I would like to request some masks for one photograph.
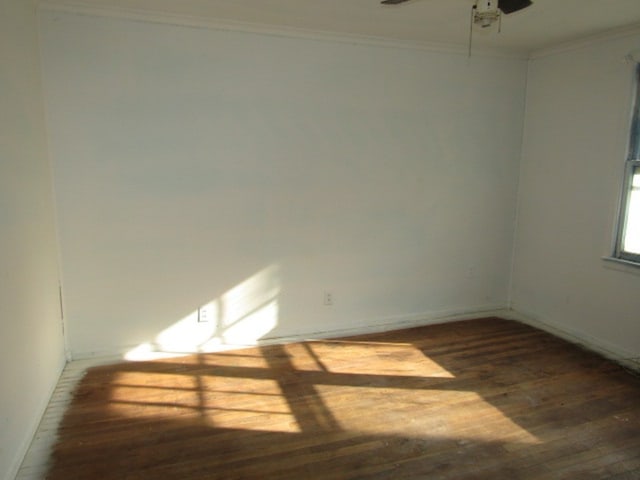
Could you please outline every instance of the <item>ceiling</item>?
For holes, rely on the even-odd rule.
[[[205,20],[238,22],[271,27],[285,27],[311,31],[353,35],[429,45],[445,45],[451,47],[466,47],[468,41],[470,13],[474,0],[413,0],[398,6],[380,5],[379,0],[81,0],[81,6],[122,9],[158,14],[183,15]],[[561,44],[619,29],[636,26],[640,28],[640,0],[533,0],[534,4],[529,8],[504,17],[501,33],[481,31],[474,33],[474,46],[499,50],[511,53],[529,53]],[[70,0],[47,0],[46,4],[69,4]],[[71,0],[76,6],[78,1]]]

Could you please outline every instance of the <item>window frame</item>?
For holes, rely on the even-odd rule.
[[[640,253],[625,251],[623,247],[624,240],[628,223],[628,217],[629,207],[633,185],[634,175],[640,174],[640,63],[637,63],[634,70],[634,85],[632,103],[633,106],[629,137],[628,152],[625,163],[623,187],[617,224],[617,228],[614,257],[618,259],[636,264],[640,267]]]

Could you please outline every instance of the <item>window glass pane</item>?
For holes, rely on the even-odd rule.
[[[630,160],[636,160],[640,159],[640,113],[636,110],[632,126],[631,135],[631,139],[629,157]],[[638,99],[638,103],[640,104],[640,99]]]
[[[640,159],[640,63],[636,68],[636,94],[630,136],[630,143],[629,160],[636,160]]]
[[[631,189],[629,193],[629,201],[627,211],[627,217],[623,243],[623,251],[634,254],[640,254],[640,168],[635,168],[632,178],[632,182]]]

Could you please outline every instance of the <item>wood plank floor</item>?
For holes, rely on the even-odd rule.
[[[79,384],[61,424],[47,477],[51,479],[296,479],[602,479],[640,479],[640,379],[608,361],[540,331],[515,322],[490,318],[333,340],[307,342],[136,363],[126,363],[89,369]]]

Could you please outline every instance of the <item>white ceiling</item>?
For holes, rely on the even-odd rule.
[[[475,0],[413,0],[398,6],[383,6],[376,0],[82,0],[81,4],[93,7],[120,9],[195,17],[205,20],[238,22],[273,27],[287,27],[322,32],[363,36],[399,41],[465,47],[468,42],[470,10]],[[640,0],[533,0],[534,4],[529,8],[504,17],[500,34],[481,31],[474,35],[474,45],[484,48],[499,49],[507,52],[528,53],[613,30],[636,26],[640,27]],[[69,4],[69,0],[47,0],[47,4]]]

